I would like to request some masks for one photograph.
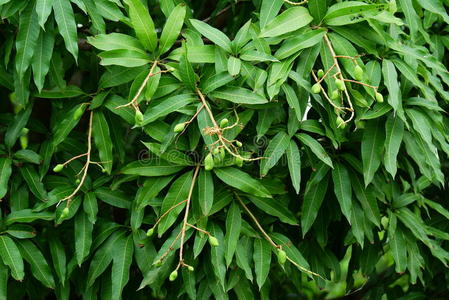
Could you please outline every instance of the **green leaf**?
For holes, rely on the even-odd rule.
[[[264,284],[268,276],[270,270],[271,258],[271,245],[265,240],[261,238],[255,238],[254,241],[254,248],[253,259],[255,268],[256,280],[260,290]]]
[[[112,299],[121,299],[123,289],[129,280],[130,267],[132,262],[134,249],[133,238],[131,233],[127,238],[123,237],[115,242],[112,251],[113,260],[112,271]]]
[[[36,236],[36,230],[32,227],[28,225],[22,224],[12,224],[5,232],[12,236],[19,239],[27,239],[32,238]]]
[[[326,14],[328,5],[328,1],[314,0],[309,0],[308,3],[308,8],[310,12],[310,13],[313,17],[315,22],[319,24]]]
[[[211,172],[206,171],[201,169],[198,176],[198,199],[201,210],[204,216],[208,216],[213,204],[214,200],[214,185],[213,178]]]
[[[298,147],[295,141],[291,140],[290,140],[288,146],[286,150],[287,161],[289,170],[290,178],[292,182],[292,184],[297,194],[299,194],[301,178],[301,155],[299,151]]]
[[[277,15],[285,1],[281,0],[263,0],[261,5],[260,16],[260,27],[263,28]]]
[[[332,168],[333,168],[332,160],[331,159],[325,150],[319,142],[318,142],[309,135],[302,133],[300,133],[295,136],[299,139],[299,140],[311,150],[319,159]]]
[[[112,149],[113,147],[108,124],[104,115],[102,111],[96,111],[93,115],[92,133],[94,138],[95,144],[98,150],[101,164],[104,168],[109,175],[112,169],[113,157]]]
[[[241,61],[240,59],[233,56],[231,56],[228,58],[228,62],[227,67],[228,71],[231,76],[237,76],[240,72],[241,65]]]
[[[229,53],[231,52],[231,42],[230,40],[224,33],[202,21],[197,20],[193,19],[189,19],[194,28],[205,37]]]
[[[116,50],[122,49],[134,51],[144,54],[146,53],[140,41],[133,37],[120,33],[112,33],[108,34],[100,34],[92,37],[88,37],[87,39],[89,43],[98,49],[105,51]]]
[[[313,30],[296,36],[292,38],[287,39],[275,53],[275,57],[280,60],[288,57],[298,52],[303,49],[312,47],[322,41],[323,37],[326,33],[326,30],[322,29],[316,29],[318,30]]]
[[[54,213],[52,212],[47,211],[43,212],[34,212],[30,209],[23,209],[21,210],[15,211],[10,213],[4,220],[5,225],[8,226],[15,223],[28,223],[32,222],[36,220],[44,220],[49,221],[54,219]]]
[[[74,235],[75,249],[76,259],[79,267],[85,259],[89,254],[92,241],[92,237],[93,225],[88,219],[88,215],[83,211],[79,211],[76,216],[74,223],[74,229],[75,237]]]
[[[261,96],[245,88],[229,86],[228,87],[222,88],[218,90],[213,91],[210,95],[210,97],[222,99],[230,101],[234,103],[241,104],[263,104],[268,102],[268,100]]]
[[[10,124],[5,134],[4,141],[8,149],[12,148],[21,134],[23,128],[27,125],[32,109],[32,105],[28,105],[27,107],[15,115],[14,119]]]
[[[74,14],[69,0],[54,0],[53,6],[53,10],[57,24],[58,24],[59,32],[63,38],[65,43],[66,49],[72,54],[76,62],[78,57],[77,29]]]
[[[156,49],[157,45],[157,37],[154,24],[152,19],[147,9],[140,0],[125,0],[129,6],[129,13],[132,25],[135,31],[138,38],[142,44],[148,51],[152,52]]]
[[[156,105],[150,107],[145,111],[143,125],[146,125],[158,119],[178,110],[195,101],[198,98],[192,94],[181,94],[179,95],[171,96],[160,103]]]
[[[95,224],[97,217],[98,209],[98,205],[95,193],[91,192],[84,194],[83,207],[83,209],[86,214],[89,221],[93,224]]]
[[[316,184],[308,184],[304,196],[304,200],[302,205],[301,214],[301,224],[303,236],[307,233],[313,224],[317,216],[327,190],[328,184],[328,176],[321,180]]]
[[[343,164],[339,163],[335,163],[334,168],[332,171],[332,176],[334,184],[334,191],[340,206],[342,213],[351,224],[351,216],[352,194],[351,183],[349,177],[349,172]]]
[[[267,61],[276,62],[280,61],[277,58],[269,54],[255,50],[248,50],[250,51],[246,51],[240,55],[240,59],[246,61],[252,62],[255,61],[265,62]]]
[[[47,32],[41,31],[35,47],[32,63],[33,76],[35,84],[40,94],[44,86],[46,76],[49,71],[51,58],[53,53],[53,49],[55,41],[55,37],[52,31],[48,30]]]
[[[0,158],[0,199],[1,199],[5,196],[8,191],[8,185],[9,179],[12,173],[12,167],[11,169],[12,160],[9,158],[4,157],[6,158]]]
[[[403,115],[402,108],[402,102],[401,95],[398,78],[396,69],[392,61],[384,59],[382,63],[382,71],[384,78],[385,84],[388,90],[389,94],[388,98],[388,102],[393,108],[395,112],[399,114],[399,116]]]
[[[30,264],[31,268],[31,272],[35,278],[39,280],[46,287],[54,289],[55,287],[55,282],[50,268],[47,262],[42,253],[31,241],[27,240],[20,240],[17,244],[24,259]]]
[[[407,266],[407,249],[403,233],[399,228],[397,228],[393,233],[389,232],[389,244],[391,253],[395,262],[395,271],[399,273],[404,272]]]
[[[45,30],[44,26],[48,18],[52,11],[52,7],[54,2],[54,0],[42,0],[36,2],[36,12],[38,16],[38,21],[40,26]]]
[[[295,217],[289,209],[284,205],[280,205],[279,202],[273,201],[273,199],[267,198],[261,198],[252,196],[248,196],[251,202],[257,206],[261,210],[269,214],[277,217],[283,222],[292,225],[298,225],[297,221]]]
[[[219,246],[215,247],[211,247],[211,262],[214,273],[216,277],[221,285],[222,290],[226,289],[225,288],[225,284],[226,268],[224,258],[225,253],[223,245],[224,241],[223,234],[220,227],[216,223],[212,223],[209,232],[215,237],[216,237],[219,242]]]
[[[100,64],[104,66],[112,65],[116,65],[128,67],[137,67],[145,65],[149,63],[150,61],[149,57],[145,54],[137,51],[124,49],[119,49],[113,50],[103,52],[98,55],[101,59]]]
[[[196,83],[196,76],[193,68],[189,60],[188,59],[188,51],[186,46],[184,42],[183,43],[182,47],[184,51],[182,55],[181,56],[179,66],[179,74],[181,78],[181,79],[191,90],[195,91]]]
[[[178,166],[163,160],[152,160],[148,162],[146,161],[138,161],[132,162],[123,167],[120,171],[123,174],[129,175],[150,176],[148,177],[155,176],[164,176],[174,174],[178,172],[184,168],[183,166]]]
[[[306,8],[302,7],[291,7],[283,12],[261,29],[260,37],[274,37],[290,32],[294,31],[305,26],[310,23],[313,19]]]
[[[337,3],[333,5],[328,9],[327,13],[324,18],[324,22],[328,25],[336,26],[340,26],[364,21],[368,17],[374,16],[378,14],[388,7],[384,4],[367,4],[363,2],[359,1],[345,1],[347,2]]]
[[[0,256],[4,264],[10,268],[12,277],[17,280],[21,281],[24,277],[24,269],[23,260],[20,252],[17,246],[12,239],[5,235],[0,235]]]
[[[397,156],[399,151],[403,136],[404,130],[404,123],[397,117],[390,115],[386,123],[385,153],[384,160],[385,168],[392,176],[394,178],[396,174],[397,170]]]
[[[113,191],[110,189],[105,187],[101,187],[95,190],[95,194],[99,199],[108,204],[112,206],[120,208],[129,209],[131,208],[131,202],[126,194],[120,191]]]
[[[383,130],[381,121],[378,119],[366,123],[362,139],[361,148],[361,152],[363,164],[363,170],[365,185],[366,187],[371,182],[377,169],[379,168],[382,156],[382,152],[385,138],[385,134]]]
[[[31,192],[39,199],[43,201],[46,201],[48,196],[44,186],[40,179],[40,178],[38,174],[33,166],[27,164],[18,169],[26,182]]]
[[[446,10],[441,1],[437,0],[419,0],[417,1],[420,5],[420,6],[429,11],[442,17],[444,21],[445,22],[449,24],[449,16],[446,12]]]
[[[370,221],[377,226],[381,226],[380,225],[381,218],[378,205],[377,200],[374,194],[371,189],[366,189],[361,180],[358,176],[353,173],[350,173],[351,185],[357,198],[362,206],[362,208],[365,214]]]
[[[284,131],[280,131],[269,143],[265,151],[263,157],[266,159],[263,159],[260,165],[260,175],[261,177],[265,176],[272,167],[276,165],[276,164],[285,152],[289,144],[290,138]]]
[[[237,202],[234,201],[231,205],[227,213],[226,221],[226,225],[225,246],[226,248],[225,253],[225,257],[226,265],[229,269],[233,257],[236,250],[240,234],[241,228],[241,221],[242,223],[240,207]]]
[[[139,209],[143,209],[146,206],[151,204],[151,202],[168,183],[172,180],[173,176],[168,176],[164,177],[153,177],[146,179],[142,187],[138,191],[136,195],[136,199],[135,200]]]
[[[161,34],[159,46],[159,54],[161,55],[168,51],[173,45],[178,37],[184,22],[184,20],[186,13],[186,5],[183,3],[181,3],[175,7],[167,19]]]
[[[253,270],[251,262],[252,251],[253,245],[252,240],[247,236],[243,236],[239,241],[237,245],[236,252],[235,251],[236,258],[236,262],[239,267],[240,268],[244,270],[246,278],[248,278],[252,283],[253,279],[252,270]]]
[[[192,181],[192,171],[190,171],[185,173],[181,176],[171,185],[169,190],[162,202],[160,213],[161,215],[166,213],[170,208],[171,210],[162,220],[158,226],[158,235],[162,236],[163,233],[167,231],[169,227],[173,225],[180,212],[184,209],[185,203],[180,204],[178,203],[184,202],[187,198]],[[176,204],[177,206],[173,208]]]
[[[225,168],[218,168],[213,170],[216,175],[226,184],[242,191],[249,194],[261,197],[268,198],[272,197],[269,192],[260,182],[241,170],[230,167]]]
[[[8,293],[7,288],[8,287],[9,271],[6,265],[2,264],[4,263],[0,261],[0,300],[7,300]]]
[[[19,30],[17,34],[16,41],[16,68],[19,78],[23,78],[25,72],[26,72],[30,65],[36,48],[40,30],[40,26],[35,26],[37,22],[37,15],[35,11],[36,3],[35,1],[30,1],[28,5],[24,11],[20,15],[19,26]]]
[[[57,275],[61,284],[64,285],[65,283],[67,270],[66,261],[66,256],[63,244],[62,243],[58,237],[57,237],[52,236],[49,240],[49,246],[50,252],[52,259],[55,272]]]
[[[230,76],[228,72],[221,72],[207,78],[201,82],[202,91],[204,94],[208,94],[221,87],[227,84],[235,79],[231,76]]]
[[[117,249],[117,241],[124,238],[125,232],[121,231],[120,232],[116,232],[111,235],[106,242],[102,244],[102,245],[96,252],[91,261],[87,277],[87,285],[88,287],[92,286],[97,278],[104,272],[111,262],[113,258],[113,253],[112,255],[113,248]]]
[[[23,149],[14,153],[14,158],[22,161],[36,164],[40,164],[40,163],[42,159],[40,155],[33,151],[28,149]]]

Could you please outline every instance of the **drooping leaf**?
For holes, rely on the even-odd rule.
[[[234,187],[246,193],[261,197],[268,198],[272,197],[269,192],[260,182],[244,172],[235,168],[229,167],[225,168],[214,169],[214,173],[226,184],[230,186]]]
[[[4,264],[10,268],[12,277],[17,280],[23,280],[24,276],[24,269],[23,260],[20,252],[17,246],[12,239],[5,235],[0,235],[0,256]]]
[[[53,10],[55,17],[55,19],[58,25],[59,31],[64,40],[66,48],[73,56],[77,62],[78,56],[77,29],[73,10],[69,0],[53,0]]]
[[[303,7],[291,7],[280,14],[267,24],[261,31],[261,37],[273,37],[281,35],[298,29],[305,26],[310,23],[314,19],[310,15],[307,9]]]
[[[152,52],[156,49],[157,45],[157,37],[155,29],[154,23],[147,9],[140,0],[128,0],[126,1],[129,6],[129,12],[132,25],[135,31],[138,38],[142,44],[148,51]]]

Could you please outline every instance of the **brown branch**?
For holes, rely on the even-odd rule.
[[[249,209],[244,203],[237,193],[235,193],[235,195],[237,199],[248,214],[254,222],[259,230],[267,241],[275,248],[278,249],[282,249],[282,245],[277,245],[265,231],[257,219],[252,213]],[[319,274],[316,273],[305,268],[294,261],[287,255],[287,260],[289,261],[303,272],[322,278]]]
[[[189,212],[191,200],[194,188],[200,167],[200,165],[198,165],[195,169],[191,184],[188,195],[187,202],[185,210],[184,218],[182,227],[181,232],[180,250],[179,253],[179,263],[177,268],[184,265],[183,253],[184,247],[184,242],[185,234]]]
[[[92,134],[93,112],[91,109],[90,114],[89,123],[88,134],[87,147],[86,158],[86,162],[82,170],[84,171],[81,179],[80,182],[74,191],[68,196],[59,201],[58,205],[62,202],[67,200],[67,207],[71,206],[70,205],[71,200],[77,193],[81,188],[85,181],[90,163],[91,151],[92,146],[91,142]]]

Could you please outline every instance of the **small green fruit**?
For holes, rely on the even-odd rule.
[[[82,104],[81,106],[78,107],[75,111],[73,115],[73,119],[76,120],[80,118],[84,111],[83,108]]]
[[[287,259],[287,255],[285,251],[281,249],[276,250],[278,251],[277,256],[279,264],[283,265],[283,263],[284,265]]]
[[[66,206],[63,210],[60,216],[61,219],[67,218],[70,212],[70,211],[69,207]]]
[[[211,153],[208,153],[205,158],[204,161],[205,166],[205,170],[208,171],[212,170],[214,166],[214,161],[213,157]]]
[[[346,87],[345,86],[344,82],[340,79],[336,79],[335,82],[336,85],[339,90],[344,91]]]
[[[338,116],[336,120],[337,129],[338,128],[342,128],[342,129],[346,127],[346,124],[344,120],[339,116]]]
[[[379,103],[383,103],[384,101],[383,95],[378,92],[376,92],[375,97],[376,101]]]
[[[194,271],[194,267],[192,266],[188,266],[188,271],[193,272]]]
[[[354,70],[354,78],[359,81],[363,79],[364,72],[362,68],[358,65],[357,65]]]
[[[182,132],[185,128],[185,123],[179,123],[177,124],[176,124],[173,130],[176,133]]]
[[[218,155],[220,153],[220,149],[218,148],[214,148],[213,150],[213,154],[216,155]]]
[[[324,75],[325,74],[323,70],[321,69],[319,69],[317,73],[317,76],[320,78],[322,78]]]
[[[235,157],[235,163],[238,167],[242,167],[243,165],[243,158],[239,156],[240,157]]]
[[[229,122],[230,121],[226,118],[225,118],[221,120],[220,123],[220,127],[223,128],[227,126]]]
[[[75,181],[75,184],[79,184],[80,183],[80,179],[77,178]]]
[[[331,99],[333,100],[337,100],[340,96],[340,94],[338,90],[334,90],[331,95]]]
[[[22,137],[23,135],[27,135],[29,133],[29,129],[27,128],[22,128],[21,133]]]
[[[242,143],[240,141],[236,141],[237,148],[238,147],[242,147]]]
[[[147,238],[148,237],[151,237],[154,233],[154,228],[150,228],[146,233]]]
[[[218,239],[211,235],[208,236],[208,240],[209,244],[213,247],[215,247],[219,246],[219,244]]]
[[[26,149],[28,146],[28,137],[27,135],[23,135],[19,137],[20,143],[22,149]]]
[[[57,173],[62,171],[64,166],[63,164],[59,164],[57,165],[53,168],[53,172]]]
[[[312,88],[312,92],[315,94],[319,94],[321,91],[321,85],[318,83],[317,83],[313,85]]]
[[[361,120],[357,120],[355,123],[356,127],[359,129],[361,129],[365,128],[365,121]]]
[[[142,113],[138,110],[136,110],[135,115],[135,123],[137,126],[141,126],[143,125],[143,121],[144,117]]]
[[[177,270],[175,270],[171,272],[169,276],[169,281],[175,281],[178,276],[178,274]]]

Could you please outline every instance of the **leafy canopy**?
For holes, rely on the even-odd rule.
[[[125,0],[0,0],[1,33],[0,58],[0,195],[1,201],[0,244],[0,299],[42,299],[46,297],[96,299],[160,298],[171,299],[258,299],[336,297],[354,293],[364,299],[434,299],[447,296],[449,252],[449,208],[445,191],[449,143],[447,110],[449,77],[446,66],[449,46],[447,0],[304,1],[264,0],[241,1]]]

